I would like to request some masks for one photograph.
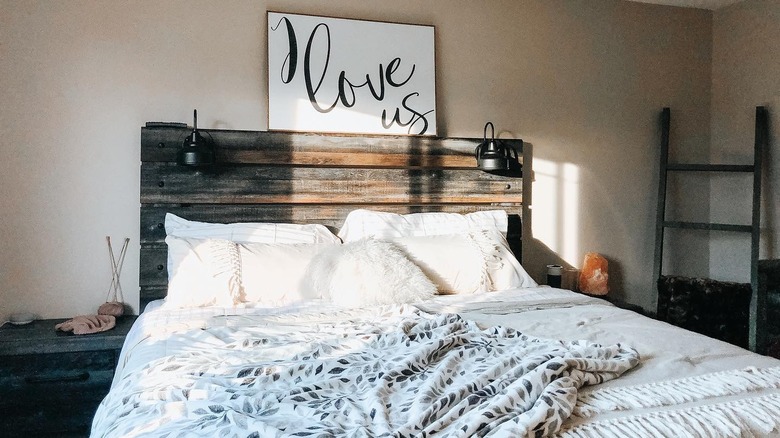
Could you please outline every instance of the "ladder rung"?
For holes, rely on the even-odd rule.
[[[717,164],[691,164],[673,163],[671,164],[667,164],[667,170],[676,171],[706,171],[729,172],[754,172],[754,165],[739,165]]]
[[[669,228],[691,229],[702,230],[728,231],[741,232],[745,232],[752,233],[753,227],[749,225],[743,225],[727,224],[715,223],[693,222],[669,221],[664,221],[662,226]]]

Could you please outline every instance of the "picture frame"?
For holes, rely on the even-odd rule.
[[[360,134],[436,136],[435,51],[434,26],[392,23],[274,12],[267,12],[268,37],[268,130]]]

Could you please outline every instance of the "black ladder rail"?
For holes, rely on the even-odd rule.
[[[667,184],[669,142],[670,124],[670,107],[664,107],[661,113],[661,144],[659,174],[659,185],[657,201],[656,232],[654,259],[654,273],[653,278],[656,283],[653,290],[657,289],[657,282],[661,277],[662,273],[665,213]],[[658,314],[660,302],[656,302],[657,307],[656,311]]]
[[[659,185],[656,224],[656,231],[654,265],[654,279],[657,283],[662,275],[664,236],[664,228],[675,228],[697,230],[708,230],[750,233],[751,237],[750,261],[751,265],[750,280],[752,292],[751,296],[749,320],[749,348],[756,352],[764,352],[766,347],[766,296],[758,288],[758,263],[760,240],[760,212],[763,154],[768,144],[768,113],[765,107],[759,105],[756,109],[755,128],[754,161],[753,165],[705,164],[668,163],[670,125],[671,121],[670,107],[663,108],[661,115],[661,144],[659,174]],[[675,221],[666,221],[665,216],[667,179],[669,171],[718,172],[744,172],[753,174],[753,187],[751,225]],[[656,304],[660,308],[660,301]]]
[[[767,334],[766,325],[767,319],[766,290],[760,291],[758,277],[758,264],[760,244],[760,216],[761,186],[763,162],[763,155],[768,145],[768,112],[764,106],[757,106],[756,111],[754,154],[753,192],[752,226],[751,239],[751,273],[750,273],[752,293],[751,297],[749,335],[750,349],[756,352],[765,353],[767,345]]]

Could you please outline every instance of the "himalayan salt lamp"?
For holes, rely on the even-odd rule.
[[[592,295],[605,295],[609,292],[608,283],[608,260],[599,254],[590,252],[585,254],[585,256],[579,279],[579,288],[581,292]]]

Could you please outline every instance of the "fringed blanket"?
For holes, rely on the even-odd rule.
[[[213,328],[210,339],[224,339],[226,343],[208,342],[209,347],[158,359],[120,379],[96,412],[92,437],[174,437],[207,436],[214,437],[349,436],[354,437],[411,436],[548,436],[559,430],[564,420],[573,413],[579,388],[613,379],[635,366],[640,360],[635,350],[620,345],[604,346],[586,342],[561,342],[533,337],[505,327],[482,328],[454,314],[428,315],[412,311],[398,311],[384,317],[299,326],[287,331],[274,327]]]
[[[698,438],[728,438],[746,436],[776,436],[780,420],[780,367],[760,368],[751,367],[739,370],[733,370],[646,384],[609,388],[599,388],[580,395],[573,414],[584,419],[606,413],[632,410],[632,414],[565,427],[559,432],[562,438],[600,438],[606,436]]]

